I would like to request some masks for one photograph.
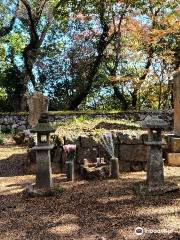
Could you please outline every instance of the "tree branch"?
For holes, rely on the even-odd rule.
[[[34,42],[38,40],[39,40],[38,34],[37,34],[35,25],[35,21],[34,21],[31,9],[31,7],[27,1],[28,0],[21,0],[21,1],[24,5],[27,11],[28,17],[30,21],[30,29],[31,41]]]
[[[3,37],[9,34],[11,31],[14,25],[16,19],[19,6],[19,0],[16,6],[16,9],[13,17],[10,22],[9,26],[5,27],[2,27],[0,30],[0,37]]]

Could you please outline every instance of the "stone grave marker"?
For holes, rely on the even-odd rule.
[[[174,76],[174,135],[169,137],[169,142],[168,140],[169,145],[170,153],[168,153],[168,163],[173,166],[180,166],[180,70],[176,72]]]
[[[42,113],[46,113],[48,112],[48,108],[49,102],[48,98],[41,93],[36,91],[36,93],[35,91],[31,97],[29,97],[28,101],[29,111],[28,122],[31,127],[35,127],[37,124],[40,117]]]

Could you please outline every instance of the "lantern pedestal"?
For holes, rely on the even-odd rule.
[[[37,166],[36,179],[36,188],[40,189],[43,188],[47,188],[45,189],[51,188],[53,187],[52,174],[51,163],[50,150],[53,149],[54,146],[52,145],[48,145],[50,146],[36,146],[32,149],[36,151],[36,162]]]

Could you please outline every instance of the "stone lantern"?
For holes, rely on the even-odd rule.
[[[138,193],[139,193],[143,195],[152,195],[161,194],[172,190],[176,190],[177,186],[172,183],[165,183],[164,178],[164,167],[162,155],[162,141],[161,132],[168,127],[168,123],[163,120],[158,118],[159,117],[147,117],[141,124],[142,128],[143,128],[148,130],[148,140],[143,143],[148,146],[149,146],[149,155],[147,161],[147,175],[146,182],[141,184],[138,184],[138,189],[137,187]]]
[[[50,144],[50,133],[56,132],[54,131],[56,130],[52,128],[49,123],[48,118],[48,114],[46,113],[42,113],[37,125],[32,129],[31,130],[32,133],[37,133],[37,139],[36,146],[32,147],[34,148],[32,149],[36,151],[36,162],[37,166],[36,179],[36,188],[39,189],[48,189],[52,187],[53,187],[52,175],[51,162],[50,150],[53,149],[54,146]]]
[[[163,167],[162,148],[162,142],[161,131],[167,128],[168,124],[164,121],[163,120],[158,118],[159,117],[153,117],[151,118],[147,118],[143,123],[142,121],[142,126],[143,128],[148,130],[148,140],[149,141],[145,142],[145,145],[149,146],[149,157],[147,163],[147,186],[150,188],[161,186],[164,184],[164,171]]]

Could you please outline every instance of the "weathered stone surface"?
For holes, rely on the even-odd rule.
[[[174,76],[174,132],[175,136],[176,136],[180,137],[180,69]]]
[[[160,116],[149,116],[145,118],[144,121],[140,122],[140,123],[142,127],[142,128],[147,129],[152,129],[156,130],[167,129],[168,127],[168,123],[162,119],[160,118],[158,117]]]
[[[56,188],[44,189],[39,189],[35,187],[37,186],[31,185],[27,186],[26,188],[23,192],[23,194],[27,197],[33,198],[36,197],[48,197],[60,195],[62,194],[64,190],[63,188],[58,188],[56,185]]]
[[[54,149],[54,152],[52,162],[59,163],[60,163],[61,159],[62,159],[62,155],[63,149],[60,147],[56,147],[58,148]]]
[[[180,153],[168,153],[168,164],[172,166],[180,166]]]
[[[173,153],[180,153],[180,136],[179,138],[175,137],[171,138],[171,149]]]
[[[148,158],[149,148],[147,146],[143,145],[121,145],[119,146],[120,150],[119,153],[119,157],[120,161],[127,162],[146,162]]]
[[[180,166],[180,70],[176,72],[174,76],[174,136],[170,135],[167,140],[168,144],[169,152],[171,153],[168,153],[168,163],[171,165],[176,166]]]
[[[117,137],[118,140],[120,144],[130,144],[132,145],[143,144],[144,138],[144,136],[145,132],[140,130],[136,131],[124,130],[125,131],[116,133]]]
[[[75,177],[74,164],[74,162],[72,161],[66,161],[67,171],[66,176],[67,174],[67,180],[72,181],[74,181]]]
[[[164,170],[163,166],[162,147],[162,140],[161,131],[167,127],[167,123],[161,119],[160,119],[156,117],[152,117],[147,118],[141,123],[142,127],[143,127],[148,130],[148,141],[144,143],[149,149],[149,155],[147,161],[147,172],[146,183],[142,184],[139,185],[139,188],[140,192],[144,192],[145,193],[147,192],[153,195],[155,194],[162,189],[164,189]]]
[[[34,92],[32,96],[28,99],[29,112],[28,123],[29,123],[31,127],[35,127],[37,124],[41,114],[43,113],[47,113],[48,111],[48,107],[49,101],[48,103],[48,98],[41,93],[39,92]]]
[[[36,188],[40,188],[38,189],[44,188],[48,188],[46,189],[53,187],[52,177],[52,173],[50,157],[50,149],[46,148],[39,150],[37,148],[39,147],[33,147],[36,148],[36,161],[37,166],[36,181]]]
[[[109,165],[108,167],[107,165],[95,167],[91,166],[87,166],[81,165],[81,174],[85,179],[90,180],[101,179],[99,180],[109,177],[110,173]]]
[[[91,148],[95,146],[97,146],[98,142],[97,144],[97,140],[96,142],[95,139],[94,140],[91,136],[87,137],[89,136],[84,137],[82,135],[79,139],[81,147],[86,147]]]
[[[162,151],[161,146],[157,146],[155,145],[150,147],[149,156],[149,158],[147,162],[147,181],[146,181],[148,186],[151,187],[156,187],[160,186],[164,184],[164,173],[163,166]]]
[[[110,166],[111,178],[116,179],[120,178],[119,177],[119,162],[118,158],[111,158],[110,161]]]
[[[81,147],[77,149],[77,158],[78,162],[82,164],[84,160],[85,159],[89,160],[91,162],[96,162],[97,156],[98,158],[98,153],[96,149],[94,148],[83,148]]]
[[[157,115],[164,119],[164,120],[168,122],[171,127],[170,129],[172,129],[173,123],[173,116],[172,111],[167,110],[165,111],[150,111],[130,112],[122,112],[115,114],[110,113],[101,115],[97,114],[91,114],[85,113],[86,117],[98,118],[96,117],[100,116],[104,118],[107,117],[111,119],[133,119],[136,121],[142,120],[149,116],[153,115]],[[5,125],[3,126],[9,125],[10,129],[12,129],[12,124],[17,124],[18,126],[23,125],[28,129],[29,128],[28,123],[28,114],[23,115],[15,114],[17,113],[12,114],[2,115],[0,112],[0,125]],[[78,115],[75,113],[73,114],[55,115],[50,115],[49,117],[49,121],[52,122],[60,122],[65,121],[69,119],[73,119],[75,116],[80,116],[84,114],[81,113]]]
[[[123,161],[119,160],[119,168],[120,172],[130,172],[131,168],[132,162],[127,161]]]
[[[119,161],[119,166],[120,172],[128,172],[133,171],[131,172],[140,171],[146,171],[147,169],[147,162],[145,161],[146,162],[136,161]]]
[[[18,126],[17,128],[19,131],[23,131],[26,130],[26,126],[24,125],[20,125],[22,126]]]

